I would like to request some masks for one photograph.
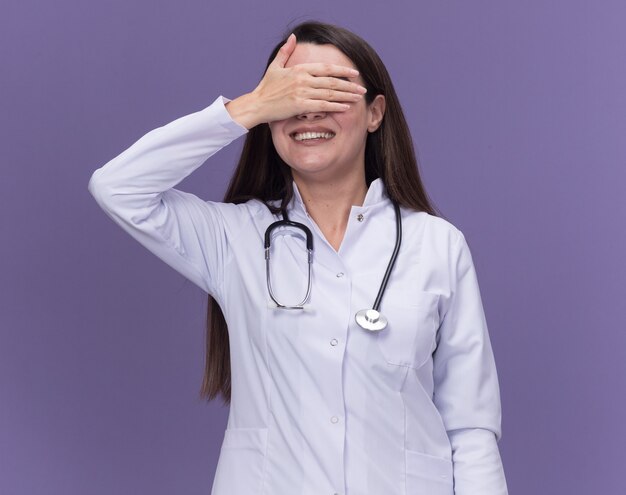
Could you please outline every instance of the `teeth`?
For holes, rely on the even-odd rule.
[[[325,139],[329,139],[333,137],[334,133],[311,132],[307,132],[303,133],[296,133],[293,138],[298,141],[321,138]]]

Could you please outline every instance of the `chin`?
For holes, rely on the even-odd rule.
[[[283,159],[292,169],[304,172],[313,172],[323,170],[331,167],[332,163],[327,159],[317,156],[303,156],[295,157],[291,156],[283,158]]]
[[[328,170],[329,168],[328,166],[320,165],[310,165],[302,164],[297,166],[291,167],[293,172],[302,175],[313,175],[317,174],[322,173]]]
[[[312,177],[317,175],[322,174],[331,170],[331,166],[327,163],[321,163],[317,162],[313,163],[303,163],[301,162],[297,165],[290,165],[293,174],[297,174],[301,176],[307,176]]]

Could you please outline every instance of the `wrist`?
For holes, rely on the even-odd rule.
[[[225,104],[225,107],[233,120],[248,129],[250,129],[261,123],[262,121],[258,116],[258,105],[255,98],[252,93],[247,93],[236,98]]]

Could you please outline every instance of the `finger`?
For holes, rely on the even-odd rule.
[[[352,67],[326,63],[304,63],[295,65],[293,67],[300,67],[313,76],[322,76],[345,77],[357,77],[360,72]]]
[[[342,102],[357,102],[364,96],[361,94],[335,90],[327,88],[322,89],[314,88],[310,88],[306,93],[308,99],[315,100],[320,100]]]
[[[336,77],[323,77],[315,77],[311,78],[311,87],[316,88],[327,88],[352,93],[363,94],[367,92],[367,89],[363,86],[357,83],[344,79]]]
[[[295,34],[291,33],[287,39],[287,40],[279,50],[271,65],[279,67],[284,67],[288,59],[292,53],[296,45],[296,39]]]
[[[298,114],[302,114],[318,112],[343,112],[350,109],[351,105],[346,103],[334,102],[322,100],[310,100],[305,107],[304,111],[299,112]]]

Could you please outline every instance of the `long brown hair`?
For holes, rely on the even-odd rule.
[[[440,216],[436,211],[422,184],[410,132],[390,77],[380,57],[365,40],[344,28],[316,21],[308,21],[297,25],[291,32],[295,34],[298,43],[329,44],[333,45],[346,55],[357,67],[367,89],[365,96],[366,103],[370,104],[378,93],[384,95],[386,102],[385,113],[381,124],[376,131],[367,135],[365,154],[365,168],[367,185],[377,178],[382,179],[389,197],[404,207]],[[291,170],[278,154],[273,144],[268,124],[264,123],[251,128],[247,134],[239,161],[231,180],[223,201],[237,204],[253,199],[263,201],[275,214],[288,204],[293,195]],[[220,393],[225,403],[230,403],[231,382],[228,328],[223,313],[214,298],[208,295],[205,373],[200,395],[210,401]],[[287,41],[288,34],[275,46],[268,59],[265,70],[273,60],[281,46]],[[273,206],[267,202],[279,200],[281,206]]]

